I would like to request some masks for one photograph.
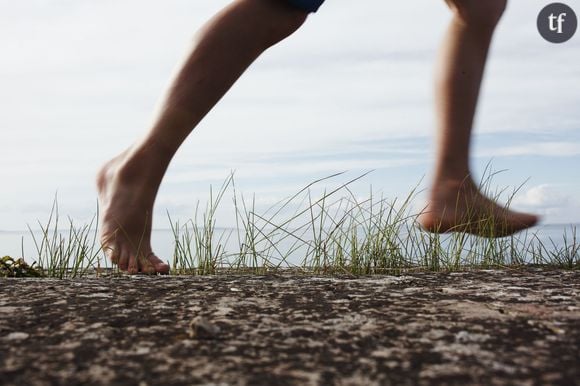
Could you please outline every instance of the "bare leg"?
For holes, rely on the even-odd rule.
[[[167,273],[170,267],[154,254],[150,243],[153,205],[161,181],[172,158],[181,144],[195,127],[258,56],[268,48],[291,34],[302,25],[306,18],[306,13],[295,9],[278,0],[236,0],[213,18],[203,27],[161,104],[158,113],[146,135],[122,153],[105,164],[97,174],[97,184],[101,211],[100,218],[101,227],[100,232],[101,242],[112,262],[130,273]]]
[[[489,236],[505,236],[532,226],[539,220],[536,216],[507,210],[488,199],[481,193],[471,177],[469,165],[469,150],[473,121],[487,56],[495,27],[505,8],[506,0],[447,0],[454,14],[441,51],[436,91],[438,126],[438,149],[434,179],[428,204],[419,220],[424,228],[433,232],[460,231]]]

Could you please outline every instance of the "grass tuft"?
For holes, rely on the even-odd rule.
[[[37,240],[34,231],[28,226],[29,231],[34,242],[37,258],[34,262],[43,276],[60,279],[81,277],[100,269],[100,254],[102,248],[98,247],[97,239],[98,219],[93,231],[93,224],[98,215],[98,205],[97,213],[92,219],[90,223],[77,227],[69,216],[67,234],[63,235],[60,230],[60,220],[56,194],[48,220],[45,225],[38,221],[42,236]]]
[[[498,227],[491,216],[477,225],[485,237],[478,237],[459,232],[429,233],[421,230],[413,204],[419,193],[416,187],[402,200],[377,196],[371,188],[368,197],[357,197],[351,186],[369,173],[365,173],[344,183],[335,181],[345,173],[340,173],[316,180],[262,212],[257,212],[255,195],[248,198],[238,191],[232,173],[216,191],[210,186],[209,199],[202,213],[198,202],[192,219],[180,224],[167,213],[173,236],[174,246],[171,274],[206,275],[227,272],[264,274],[289,269],[303,273],[364,275],[375,274],[398,274],[411,271],[454,271],[470,269],[518,267],[532,264],[571,269],[580,269],[580,245],[574,225],[563,234],[563,242],[543,242],[537,234],[526,231],[508,237],[496,238],[494,232]],[[46,224],[39,223],[42,237],[38,238],[29,226],[36,250],[33,266],[20,265],[20,273],[56,278],[77,278],[100,272],[107,267],[107,259],[98,237],[98,211],[88,225],[76,226],[69,216],[65,233],[61,227],[56,195]],[[496,173],[487,168],[479,185],[480,190],[495,202],[507,194],[506,209],[523,184],[508,194],[505,189],[492,192],[489,188]],[[231,191],[235,222],[235,228],[218,228],[216,212]],[[12,276],[20,262],[4,258],[0,275]],[[470,221],[469,214],[464,221]]]

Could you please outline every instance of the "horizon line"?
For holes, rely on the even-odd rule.
[[[530,228],[529,229],[537,228],[541,228],[543,226],[556,226],[571,227],[580,226],[580,222],[559,222],[555,223],[550,223],[540,224]],[[0,233],[30,233],[30,230],[0,230]],[[160,231],[172,231],[172,228],[153,228],[151,232]],[[228,226],[220,227],[217,226],[213,229],[237,229],[234,227],[226,227]],[[61,228],[60,231],[67,231],[71,230],[71,228]],[[42,232],[42,229],[33,229],[32,232]],[[96,230],[93,228],[88,229],[91,231]]]

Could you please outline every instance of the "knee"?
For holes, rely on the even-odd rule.
[[[273,45],[291,35],[303,25],[309,13],[284,4],[278,6],[276,10],[277,17],[266,20],[267,25],[266,30],[266,43],[268,46]]]
[[[477,26],[483,28],[489,28],[493,29],[497,25],[503,14],[507,4],[507,0],[447,0],[450,6],[455,13],[464,23]]]
[[[307,18],[308,13],[300,10],[293,10],[287,10],[287,14],[282,18],[273,27],[273,34],[281,38],[284,38],[292,34],[296,31],[303,25]]]

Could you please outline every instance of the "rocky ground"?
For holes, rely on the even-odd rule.
[[[269,276],[163,277],[124,277],[74,280],[18,279],[0,279],[0,385],[75,385],[79,384],[136,385],[328,385],[492,384],[497,385],[580,385],[580,272],[537,269],[440,274],[420,273],[396,277],[320,277],[287,275]]]

